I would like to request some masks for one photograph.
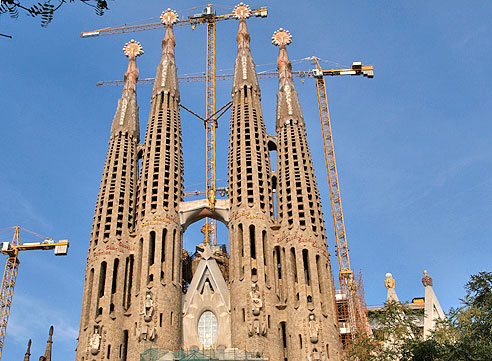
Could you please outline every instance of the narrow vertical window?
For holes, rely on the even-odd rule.
[[[176,259],[175,261],[176,256],[175,252],[176,240],[176,230],[173,230],[172,249],[172,258],[171,256],[172,261],[171,276],[172,276],[171,279],[173,282],[175,278],[175,270],[174,272],[175,264]]]
[[[112,286],[111,293],[114,294],[116,293],[117,285],[117,278],[118,272],[119,260],[117,257],[114,261],[113,267]]]
[[[104,292],[105,286],[106,276],[107,264],[104,260],[101,264],[99,279],[98,294],[99,299],[100,297],[104,296]]]
[[[310,280],[309,262],[308,257],[308,250],[306,249],[305,248],[302,252],[303,258],[304,272],[305,284],[309,286],[311,281]]]
[[[250,249],[250,254],[252,259],[256,259],[256,252],[255,233],[255,229],[254,225],[250,225],[249,227]]]
[[[164,278],[165,272],[165,268],[166,260],[165,262],[166,249],[166,245],[167,229],[163,229],[162,231],[161,246],[161,280],[165,279]]]
[[[149,257],[148,255],[149,261],[149,266],[151,266],[154,264],[155,260],[155,231],[151,231],[150,233],[149,244]]]
[[[263,254],[264,268],[264,272],[265,282],[268,287],[270,286],[269,277],[270,279],[267,263],[267,253],[266,236],[266,232],[264,229],[262,232],[262,246]]]
[[[244,276],[244,261],[243,263],[244,253],[243,234],[243,228],[242,224],[239,224],[238,229],[238,236],[239,256],[239,263],[238,261],[240,272],[240,278],[242,279]]]
[[[87,291],[86,303],[85,320],[85,325],[87,326],[89,318],[91,305],[92,301],[92,293],[94,277],[94,269],[93,267],[90,271],[89,276]]]
[[[137,269],[136,285],[137,293],[140,289],[141,280],[142,266],[143,246],[143,239],[141,238],[139,242],[138,252]]]
[[[276,246],[274,250],[276,258],[276,264],[278,279],[281,280],[282,278],[282,269],[281,260],[280,247],[278,246]]]
[[[124,330],[123,333],[123,343],[121,360],[123,361],[127,361],[128,341],[128,330]]]

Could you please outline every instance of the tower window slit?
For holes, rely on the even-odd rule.
[[[89,275],[88,290],[86,300],[85,322],[86,327],[87,326],[89,319],[90,310],[92,301],[92,293],[94,277],[94,269],[93,267],[90,271]]]
[[[274,254],[276,261],[277,275],[279,280],[283,279],[282,278],[282,274],[281,261],[280,247],[279,246],[275,246],[274,250]]]
[[[243,225],[241,224],[239,224],[238,229],[238,244],[240,252],[240,258],[238,263],[240,271],[240,277],[242,278],[244,275],[244,267],[243,263],[244,253],[243,231]],[[239,203],[240,201],[240,196],[239,198]]]
[[[137,267],[137,274],[136,281],[137,293],[140,288],[141,280],[142,267],[143,249],[143,238],[141,238],[139,242],[138,256]]]
[[[166,245],[167,229],[163,229],[162,231],[161,250],[161,280],[164,279],[165,267],[165,253]]]
[[[123,361],[127,361],[128,345],[128,330],[124,330],[123,333],[123,342],[121,356],[121,360]]]
[[[104,260],[101,264],[99,279],[98,296],[99,298],[104,296],[104,292],[105,286],[106,276],[107,264]]]
[[[256,252],[255,233],[255,229],[254,225],[250,225],[249,227],[250,243],[250,254],[252,259],[256,259]]]
[[[308,250],[306,249],[305,248],[302,252],[303,259],[304,273],[305,283],[309,286],[311,281],[310,276],[309,263],[308,254]]]
[[[285,322],[281,322],[280,325],[283,348],[287,348],[287,339],[286,328],[286,324]]]
[[[172,281],[174,281],[175,277],[174,273],[175,263],[176,253],[175,255],[176,237],[176,230],[173,230],[173,238],[172,243],[173,241],[172,248],[172,255],[171,260],[172,258],[171,276]]]
[[[112,288],[111,293],[114,294],[116,293],[117,283],[118,268],[119,264],[119,260],[117,257],[114,261],[113,268],[112,284]]]

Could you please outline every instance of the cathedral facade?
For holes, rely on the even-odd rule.
[[[267,135],[261,107],[261,94],[250,46],[250,36],[246,23],[248,8],[244,6],[237,16],[239,23],[232,93],[228,165],[228,199],[218,199],[211,210],[208,200],[183,202],[183,163],[180,115],[180,96],[174,52],[176,40],[172,29],[178,15],[169,9],[161,17],[166,29],[151,99],[151,107],[145,138],[140,144],[136,83],[138,79],[137,57],[143,53],[140,43],[130,41],[123,50],[129,59],[123,90],[112,124],[108,150],[95,211],[87,262],[76,361],[138,361],[148,350],[160,350],[164,361],[166,352],[216,350],[239,359],[240,355],[271,361],[300,360],[341,360],[333,280],[319,195],[305,129],[305,124],[293,80],[286,48],[291,39],[290,33],[281,29],[274,34],[273,43],[279,47],[278,65],[279,85],[277,96],[276,135]],[[189,263],[182,245],[183,234],[189,224],[209,216],[226,224],[229,231],[229,248],[206,245],[199,246],[194,260]],[[277,150],[277,172],[272,172],[269,150]],[[189,286],[183,287],[186,270],[189,265]]]

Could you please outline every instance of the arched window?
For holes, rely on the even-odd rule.
[[[215,342],[217,338],[218,332],[218,322],[216,317],[214,313],[210,311],[204,311],[200,317],[198,324],[198,335],[200,341],[204,347],[208,347],[212,346]]]

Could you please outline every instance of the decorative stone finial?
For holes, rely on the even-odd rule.
[[[179,19],[179,17],[176,11],[169,8],[165,11],[163,11],[160,17],[161,23],[162,23],[167,26],[171,26],[177,23]]]
[[[235,18],[239,20],[249,18],[252,12],[250,7],[247,5],[241,2],[240,4],[236,5],[233,11]]]
[[[272,43],[276,46],[285,46],[291,43],[292,39],[292,35],[289,31],[282,28],[278,29],[280,30],[275,31],[272,37]]]
[[[391,273],[387,273],[386,275],[385,282],[385,286],[387,289],[387,301],[394,301],[399,302],[396,292],[395,287],[395,281]]]
[[[422,278],[422,283],[425,287],[434,285],[433,284],[433,281],[431,277],[428,274],[427,270],[425,270],[423,271],[424,275]]]
[[[136,58],[137,57],[143,54],[144,54],[143,48],[140,43],[132,39],[131,41],[127,42],[123,48],[124,55],[129,58],[132,57]]]
[[[385,282],[385,287],[388,289],[394,289],[395,287],[395,280],[393,278],[391,273],[388,273],[384,276],[386,277]]]

